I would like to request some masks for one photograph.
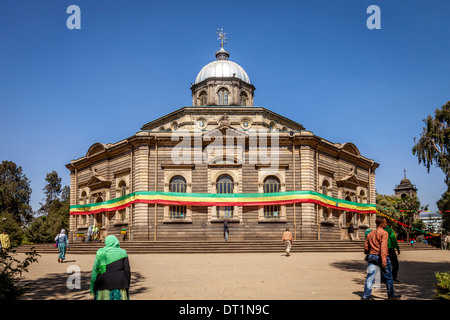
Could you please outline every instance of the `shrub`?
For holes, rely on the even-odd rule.
[[[31,289],[31,284],[17,285],[23,272],[28,272],[28,266],[32,263],[38,261],[36,257],[40,256],[33,247],[30,252],[26,252],[26,257],[22,262],[14,257],[16,250],[8,250],[1,255],[0,260],[0,300],[18,300],[27,292]]]
[[[434,285],[435,287],[435,293],[434,298],[442,300],[450,300],[450,273],[444,273],[438,272],[435,274],[437,279],[438,283]]]

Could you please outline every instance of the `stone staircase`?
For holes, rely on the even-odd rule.
[[[280,241],[268,240],[256,240],[243,242],[233,241],[161,241],[145,241],[121,242],[121,248],[125,249],[130,254],[148,254],[193,253],[255,253],[284,252],[284,247]],[[363,252],[364,245],[364,241],[340,241],[294,240],[291,251],[292,252]],[[70,254],[95,254],[98,249],[105,245],[102,243],[87,243],[75,242],[70,245]],[[28,244],[17,247],[16,252],[21,253],[30,251],[33,246],[39,254],[50,253],[57,253],[57,248],[52,244],[40,244],[30,245]],[[435,250],[438,248],[421,243],[417,243],[412,247],[407,243],[400,243],[400,251],[419,250]]]

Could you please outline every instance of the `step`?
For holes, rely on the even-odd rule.
[[[125,242],[120,245],[129,253],[137,254],[158,253],[234,253],[267,252],[282,252],[284,248],[280,241],[263,241],[262,240],[241,242],[235,241],[212,241],[208,242],[202,241],[166,241],[162,242],[148,241]],[[291,252],[363,252],[364,245],[364,241],[320,241],[294,240],[292,247]],[[73,254],[95,254],[98,249],[105,245],[102,243],[74,243],[70,245],[69,252]],[[30,245],[28,244],[17,247],[16,252],[28,252],[34,246],[38,253],[56,253],[57,251],[53,244],[42,244]],[[421,244],[416,244],[412,248],[408,243],[400,244],[401,251],[418,250],[434,250],[438,248],[429,245]]]

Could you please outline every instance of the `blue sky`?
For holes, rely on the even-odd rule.
[[[11,160],[20,166],[31,181],[33,210],[37,210],[42,200],[46,174],[54,170],[62,177],[64,185],[69,185],[69,172],[64,165],[84,155],[90,146],[96,142],[113,143],[133,135],[146,123],[181,107],[191,105],[190,86],[203,66],[215,59],[214,54],[219,48],[216,32],[221,27],[229,38],[226,48],[231,54],[230,59],[244,67],[255,87],[255,103],[296,121],[315,134],[335,143],[354,142],[363,155],[380,163],[375,181],[378,193],[390,194],[403,177],[403,169],[407,170],[407,176],[417,187],[420,201],[436,211],[436,202],[445,190],[444,176],[438,168],[433,168],[429,174],[412,154],[413,138],[421,135],[424,118],[450,100],[450,1],[384,0],[211,1],[151,0],[134,1],[112,0],[43,0],[37,1],[5,0],[0,9],[0,161]],[[70,30],[66,27],[67,7],[74,4],[81,8],[81,30]],[[365,23],[370,16],[365,9],[373,3],[381,8],[381,29],[369,30]]]

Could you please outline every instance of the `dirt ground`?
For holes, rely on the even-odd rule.
[[[367,266],[362,253],[294,253],[288,258],[282,253],[194,254],[129,254],[132,276],[129,300],[360,300],[363,290]],[[94,255],[72,255],[69,250],[66,255],[67,260],[61,264],[57,262],[57,254],[42,254],[29,268],[29,272],[24,274],[24,281],[34,283],[34,289],[25,296],[23,300],[92,300],[89,290],[90,278]],[[432,300],[436,281],[435,272],[450,272],[450,251],[433,250],[403,251],[399,256],[400,267],[399,276],[400,283],[394,285],[396,292],[402,295],[402,300]],[[376,300],[385,300],[387,295],[384,285],[379,289],[373,289],[373,295]],[[24,254],[19,254],[19,260]]]

